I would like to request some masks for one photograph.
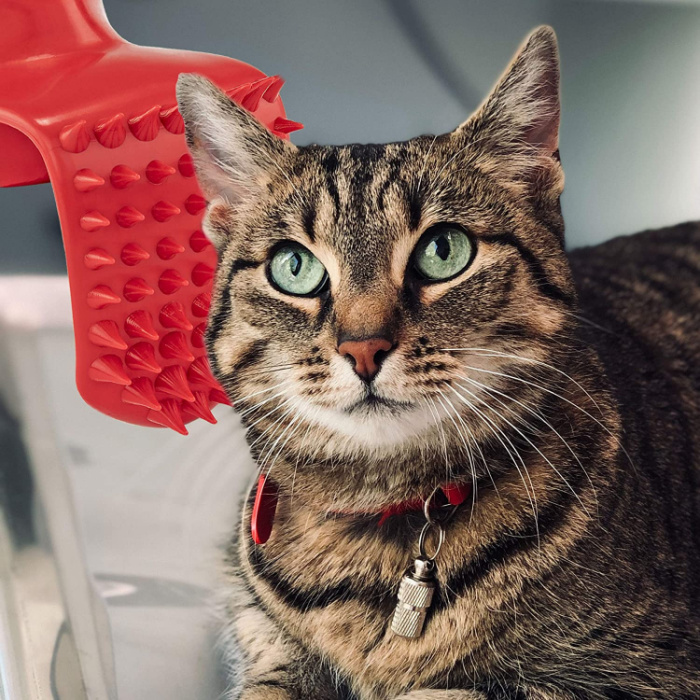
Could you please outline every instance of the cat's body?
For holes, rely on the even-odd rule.
[[[479,688],[486,698],[694,698],[700,690],[698,577],[697,480],[700,476],[700,364],[696,359],[700,350],[700,225],[689,225],[618,239],[596,247],[576,251],[570,256],[579,293],[581,350],[564,369],[584,386],[599,371],[584,348],[593,348],[602,359],[620,410],[626,453],[619,451],[614,469],[596,463],[600,456],[586,447],[578,451],[596,488],[597,504],[584,475],[567,479],[592,512],[590,520],[578,511],[576,496],[565,488],[539,509],[541,555],[531,518],[524,518],[521,531],[491,544],[478,522],[499,522],[501,518],[487,511],[503,507],[492,485],[483,486],[474,514],[467,505],[451,525],[444,553],[449,565],[440,571],[443,594],[438,600],[433,618],[421,640],[402,640],[388,632],[398,582],[413,556],[420,517],[388,533],[378,529],[376,516],[360,528],[356,520],[325,519],[312,502],[282,500],[276,526],[280,535],[262,551],[251,544],[247,530],[250,512],[245,512],[241,550],[253,566],[242,565],[260,603],[316,656],[312,666],[325,656],[330,665],[362,687],[361,698],[393,698],[406,688]],[[566,397],[591,415],[554,398],[548,420],[573,444],[568,421],[594,428],[601,415],[572,385]],[[563,445],[540,448],[552,458]],[[533,461],[525,458],[530,475],[538,473]],[[508,478],[497,484],[502,495],[508,490]],[[527,513],[529,505],[521,501],[514,510]],[[263,677],[279,681],[279,670]],[[335,697],[328,691],[307,697]],[[598,379],[587,390],[598,392]]]
[[[232,696],[252,700],[396,700],[578,700],[700,697],[700,618],[696,582],[700,573],[696,510],[700,461],[700,227],[688,225],[623,239],[565,255],[558,197],[563,184],[556,143],[558,115],[555,44],[551,30],[538,30],[478,114],[451,135],[386,146],[294,149],[276,141],[201,79],[181,83],[179,98],[201,181],[212,199],[207,226],[222,253],[207,339],[214,371],[241,411],[255,458],[279,485],[279,501],[271,538],[264,546],[254,544],[250,534],[251,495],[229,554],[226,637],[235,679]],[[423,635],[409,640],[390,631],[399,581],[415,556],[422,514],[393,515],[379,526],[380,511],[454,481],[472,485],[473,496],[456,509],[437,560],[438,588]]]

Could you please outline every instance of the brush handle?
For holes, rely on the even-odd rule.
[[[107,18],[102,0],[0,0],[0,63],[56,56],[77,51],[103,51],[124,41],[112,28]]]
[[[42,155],[21,127],[15,123],[17,114],[25,110],[13,106],[13,102],[32,101],[42,89],[37,83],[37,71],[43,72],[43,78],[63,69],[67,61],[75,65],[75,54],[92,55],[94,61],[119,44],[127,43],[111,28],[101,0],[0,0],[0,71],[4,71],[5,81],[0,80],[0,149],[5,157],[0,160],[0,187],[36,184],[50,181]]]

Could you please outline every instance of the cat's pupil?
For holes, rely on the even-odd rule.
[[[300,270],[302,262],[300,255],[298,253],[294,253],[289,259],[290,269],[291,273],[295,276],[297,276]]]
[[[450,243],[447,237],[442,235],[435,239],[434,243],[435,251],[436,255],[440,257],[443,261],[447,260],[450,253],[451,248]]]

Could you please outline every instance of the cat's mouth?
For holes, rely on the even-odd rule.
[[[312,423],[326,428],[342,437],[340,442],[334,442],[336,449],[356,451],[359,446],[369,447],[375,450],[381,448],[390,449],[409,440],[414,440],[432,425],[435,418],[419,401],[384,396],[373,387],[365,387],[362,394],[356,395],[343,405],[324,406],[298,399],[298,409],[302,415]],[[344,439],[348,437],[353,439],[349,442]]]
[[[370,389],[363,397],[344,410],[352,414],[386,410],[393,412],[403,411],[412,408],[413,404],[409,402],[393,400],[379,396]]]

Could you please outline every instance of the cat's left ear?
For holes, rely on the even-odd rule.
[[[480,167],[492,171],[495,176],[506,176],[514,182],[522,182],[540,175],[543,169],[556,169],[560,174],[558,185],[563,188],[563,177],[559,163],[559,131],[560,109],[559,86],[559,62],[556,36],[552,27],[542,26],[530,34],[490,94],[474,114],[453,133],[484,156],[479,161]]]
[[[220,220],[228,210],[239,214],[255,204],[255,200],[275,172],[284,167],[286,159],[297,150],[294,145],[275,136],[249,112],[237,104],[209,80],[197,74],[180,74],[177,84],[177,101],[184,121],[187,144],[193,156],[199,184],[210,202],[209,219],[218,211]],[[221,227],[212,225],[206,229],[218,247],[223,244]]]

